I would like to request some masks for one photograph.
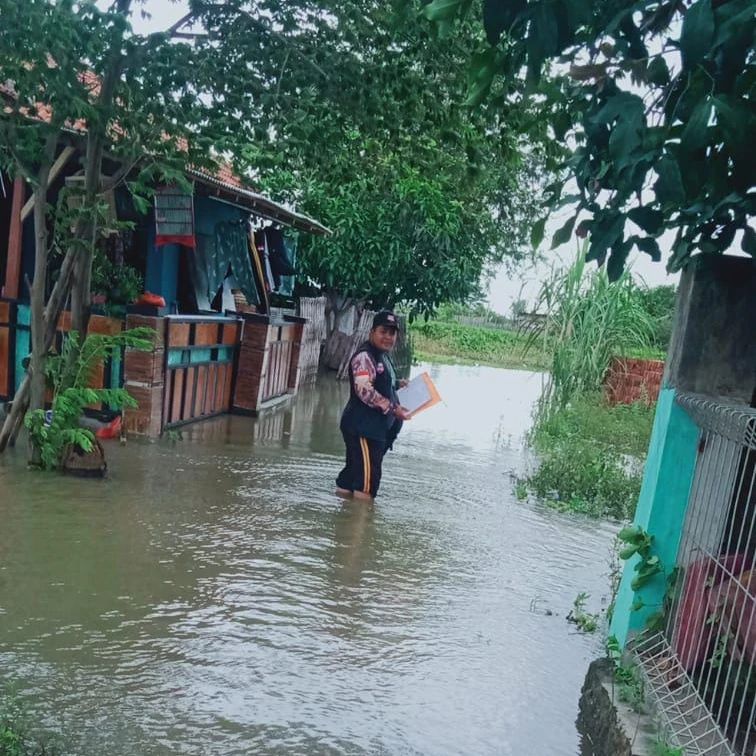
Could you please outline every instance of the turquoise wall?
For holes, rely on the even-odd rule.
[[[26,371],[22,364],[23,359],[29,355],[31,349],[30,340],[30,307],[27,305],[19,304],[17,307],[17,326],[15,336],[15,354],[14,358],[15,372],[15,390],[17,391],[22,381],[26,374]]]
[[[659,396],[643,480],[634,522],[654,537],[653,553],[657,555],[666,573],[658,575],[636,592],[630,587],[639,558],[636,554],[626,563],[617,595],[610,631],[624,647],[629,635],[645,629],[647,618],[661,609],[667,586],[666,576],[675,566],[691,486],[696,462],[699,431],[688,415],[675,401],[676,390],[664,386]],[[637,597],[642,600],[644,606],[636,611],[631,608]]]

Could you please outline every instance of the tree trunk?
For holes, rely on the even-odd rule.
[[[47,283],[48,261],[47,194],[48,181],[51,164],[46,158],[52,156],[48,154],[44,159],[37,178],[39,183],[34,192],[35,261],[34,276],[30,292],[31,330],[31,354],[29,368],[30,381],[29,396],[29,410],[33,411],[45,408],[46,377],[45,366],[47,350],[45,342],[45,322],[44,315]],[[39,465],[41,461],[40,450],[29,440],[29,457],[31,465]],[[54,144],[50,152],[54,154]]]
[[[44,363],[46,355],[54,342],[59,316],[70,290],[72,295],[72,329],[86,335],[91,309],[91,272],[96,234],[95,222],[87,223],[77,229],[78,237],[87,239],[90,243],[85,252],[69,250],[64,258],[59,277],[45,308],[48,253],[46,217],[47,179],[54,159],[58,138],[51,136],[46,147],[43,166],[39,172],[40,182],[35,204],[35,274],[31,289],[31,320],[32,354],[29,371],[15,395],[11,411],[6,418],[0,433],[0,453],[15,439],[26,411],[44,407],[45,386]],[[85,202],[92,208],[101,189],[101,169],[109,119],[105,117],[100,124],[91,124],[88,134],[85,167]],[[100,87],[97,104],[105,114],[111,108],[118,79],[121,74],[124,58],[120,49],[114,49]],[[132,0],[116,0],[116,12],[128,15]]]
[[[44,354],[48,352],[53,345],[57,329],[57,323],[70,289],[73,269],[77,254],[72,247],[67,253],[62,263],[60,273],[46,306],[44,313]],[[11,411],[6,418],[0,433],[0,454],[4,451],[8,444],[13,444],[22,424],[23,418],[29,406],[29,401],[31,382],[29,373],[27,374],[15,394]]]

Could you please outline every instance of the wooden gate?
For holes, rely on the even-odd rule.
[[[171,316],[166,318],[165,332],[166,354],[165,385],[163,401],[163,428],[170,427],[230,411],[235,363],[241,321],[232,318],[195,316]]]

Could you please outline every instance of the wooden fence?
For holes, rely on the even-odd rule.
[[[326,309],[326,298],[321,296],[316,298],[300,298],[298,305],[298,316],[307,319],[303,333],[299,359],[300,377],[300,382],[305,383],[314,381],[317,377],[323,343],[325,342],[327,332]]]

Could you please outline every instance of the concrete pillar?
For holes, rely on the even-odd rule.
[[[677,298],[673,336],[669,351],[634,523],[654,536],[654,554],[658,556],[666,574],[656,576],[636,593],[630,586],[636,574],[637,555],[628,560],[622,576],[610,630],[623,645],[631,634],[644,628],[648,617],[661,609],[666,589],[666,577],[675,567],[696,463],[699,429],[674,399],[679,392],[689,392],[749,404],[756,398],[756,343],[753,312],[756,301],[756,263],[753,259],[723,255],[698,255],[692,259],[682,275]],[[631,610],[636,598],[643,600],[643,609]]]

